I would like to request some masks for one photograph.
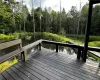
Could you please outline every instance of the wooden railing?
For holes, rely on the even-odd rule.
[[[83,57],[84,46],[83,45],[73,44],[68,43],[64,43],[53,41],[46,40],[42,40],[42,43],[55,44],[56,46],[56,52],[58,52],[58,46],[64,46],[78,49],[77,52],[77,58],[79,61],[80,58],[84,58]],[[98,47],[90,47],[89,45],[88,49],[89,51],[93,51],[100,52],[100,48]],[[100,58],[100,55],[94,53],[90,53],[93,54],[98,57]]]
[[[28,49],[33,47],[39,45],[39,49],[41,50],[41,44],[39,43],[42,43],[42,40],[38,40],[35,42],[33,42],[33,43],[26,46],[22,47],[22,43],[21,39],[16,39],[18,40],[15,40],[3,43],[0,44],[0,50],[2,50],[16,45],[19,45],[19,48],[11,52],[4,55],[5,56],[0,57],[0,63],[2,63],[11,58],[15,56],[20,55],[22,60],[25,61],[26,61],[27,51]]]
[[[56,45],[56,52],[58,52],[59,46],[63,46],[67,47],[76,48],[77,50],[77,59],[80,60],[78,59],[83,58],[83,54],[84,46],[76,44],[65,43],[53,41],[45,40],[41,39],[34,42],[30,44],[23,47],[22,48],[22,43],[20,42],[23,42],[19,39],[17,40],[16,40],[4,43],[0,44],[0,50],[13,46],[19,44],[20,45],[19,49],[16,50],[8,54],[7,54],[2,57],[0,57],[0,63],[4,62],[4,61],[8,60],[8,59],[20,54],[21,55],[21,59],[24,61],[28,60],[27,59],[27,53],[28,49],[32,48],[38,45],[39,46],[39,50],[41,50],[41,44],[44,43],[52,44]],[[88,50],[100,52],[100,48],[94,47],[88,47]],[[100,57],[99,55],[98,57]]]
[[[42,44],[43,43],[55,44],[56,46],[56,51],[57,53],[59,48],[57,47],[62,46],[69,47],[78,49],[77,55],[77,59],[81,59],[79,58],[83,55],[82,54],[84,47],[80,45],[72,44],[59,42],[46,40],[42,40]]]
[[[23,50],[22,49],[22,43],[21,39],[17,39],[19,40],[15,40],[3,43],[0,44],[0,50],[2,50],[16,45],[19,45],[19,48],[18,49],[11,52],[1,57],[0,58],[0,63],[2,63],[7,60],[17,55],[19,55],[19,52],[20,54]]]

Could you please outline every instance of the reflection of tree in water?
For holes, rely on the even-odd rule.
[[[59,52],[62,52],[72,55],[75,53],[73,49],[68,47],[60,46],[59,47]],[[44,43],[42,46],[45,48],[49,49],[54,50],[56,49],[56,45],[52,44],[48,44]]]
[[[67,53],[71,55],[75,53],[73,49],[68,47],[65,47],[65,48],[67,52]]]
[[[52,44],[44,44],[46,43],[42,44],[43,47],[48,49],[55,50],[56,46]]]
[[[59,46],[59,51],[62,52],[64,51],[64,47],[63,46]]]
[[[71,55],[75,53],[74,50],[74,49],[68,47],[60,46],[59,47],[59,52],[63,52]],[[56,47],[56,45],[52,44],[43,43],[42,46],[45,48],[50,49],[55,51]],[[23,43],[23,45],[26,45],[31,43],[35,41],[34,40],[34,37],[33,36],[32,36],[30,40],[28,40],[24,38],[22,39]],[[39,36],[37,37],[35,37],[36,38],[38,39],[35,39],[36,40],[38,40]],[[30,49],[30,51],[31,51],[31,50]]]

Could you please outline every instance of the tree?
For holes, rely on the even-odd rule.
[[[13,15],[11,14],[12,12],[13,11],[9,8],[10,7],[1,1],[0,2],[0,16],[2,16],[2,22],[0,26],[0,32],[3,33],[7,33],[9,31],[9,27],[10,29],[13,25],[14,27],[13,21],[11,16]],[[12,30],[12,29],[11,28],[11,30]]]
[[[76,6],[72,6],[70,11],[68,12],[67,17],[68,19],[67,20],[68,21],[67,23],[68,28],[71,34],[76,34],[77,33],[77,27],[78,27],[78,16],[79,16],[79,12],[77,10]],[[68,23],[68,22],[70,22]],[[72,24],[72,23],[74,23]],[[70,20],[70,21],[69,21]]]
[[[100,32],[100,5],[96,5],[93,9],[92,21],[91,30],[90,31],[92,35],[100,35],[99,30]]]
[[[87,4],[83,6],[81,12],[80,24],[79,31],[80,34],[85,34],[85,29],[87,24],[88,12],[88,4]]]

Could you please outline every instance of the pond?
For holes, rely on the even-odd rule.
[[[75,51],[71,48],[60,46],[59,45],[59,50],[58,51],[63,53],[67,53],[71,55],[76,53],[74,52]],[[18,48],[18,45],[11,47],[6,49],[0,50],[0,56],[2,56],[15,50]],[[22,41],[22,46],[26,46],[26,45],[30,44],[35,41],[39,39],[33,39],[33,36],[30,40],[28,39],[23,38]],[[44,44],[46,43],[42,44],[42,47],[56,51],[56,46],[52,44]],[[35,49],[31,49],[27,51],[29,52],[29,53],[33,51]],[[35,48],[36,50],[36,47]]]
[[[75,53],[74,49],[68,47],[60,46],[59,47],[58,52],[63,53],[65,53],[71,55],[75,54]],[[52,44],[49,44],[45,43],[41,45],[43,46],[41,47],[45,48],[55,51],[56,51],[56,45]]]

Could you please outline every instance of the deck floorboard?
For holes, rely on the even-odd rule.
[[[48,49],[44,49],[43,47],[42,51],[38,51],[38,50],[30,54],[27,61],[26,62],[22,62],[20,61],[16,64],[11,67],[5,71],[1,73],[0,74],[0,80],[100,80],[100,68],[98,68],[98,63],[95,61],[91,61],[93,60],[88,59],[86,63],[84,63],[81,61],[77,61],[77,59],[75,58],[77,58],[76,54],[68,55],[70,54],[64,53],[60,53],[62,52],[57,53],[54,51]]]

